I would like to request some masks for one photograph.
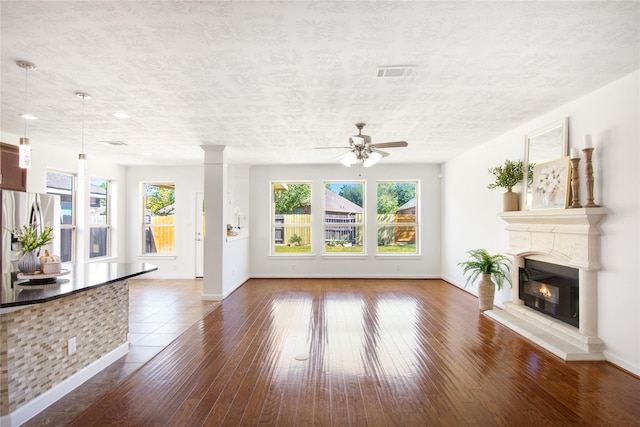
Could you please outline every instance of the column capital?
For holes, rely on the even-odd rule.
[[[225,145],[210,144],[206,145],[202,145],[200,146],[205,153],[204,164],[222,164],[226,163],[226,152],[227,146]]]

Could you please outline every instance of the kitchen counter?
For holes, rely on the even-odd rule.
[[[61,267],[69,274],[49,278],[55,283],[47,284],[19,279],[17,272],[2,274],[0,317],[0,335],[3,345],[0,351],[0,364],[3,368],[5,381],[0,382],[0,425],[12,426],[21,424],[124,355],[128,353],[129,279],[158,269],[154,265],[143,263],[121,263],[98,262],[82,264],[63,263]]]
[[[119,281],[124,280],[157,270],[156,266],[146,263],[131,263],[97,262],[84,264],[62,263],[62,270],[68,270],[69,274],[58,276],[55,283],[45,284],[18,279],[17,272],[2,274],[2,287],[0,297],[0,309],[41,303],[64,297]]]

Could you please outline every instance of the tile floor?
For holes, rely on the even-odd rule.
[[[219,303],[214,301],[202,301],[202,280],[175,280],[133,279],[129,281],[130,287],[129,320],[130,344],[129,353],[47,408],[26,423],[26,427],[45,426],[64,426],[112,387],[153,357],[183,332],[202,318]]]

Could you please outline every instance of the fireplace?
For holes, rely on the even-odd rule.
[[[513,300],[504,302],[504,310],[489,310],[484,313],[567,361],[586,360],[604,360],[604,344],[598,336],[598,273],[600,269],[600,239],[601,231],[599,225],[606,215],[605,208],[589,208],[536,210],[504,212],[499,216],[508,223],[509,243],[508,254],[513,256]],[[519,284],[521,275],[524,280]]]
[[[579,270],[570,267],[543,262],[530,259],[524,259],[524,267],[519,267],[519,298],[523,301],[524,305],[575,327],[579,327]]]

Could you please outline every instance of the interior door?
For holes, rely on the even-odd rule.
[[[205,222],[204,199],[204,193],[196,193],[196,231],[195,235],[196,251],[196,277],[199,278],[203,277],[203,249]]]

